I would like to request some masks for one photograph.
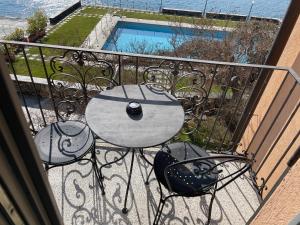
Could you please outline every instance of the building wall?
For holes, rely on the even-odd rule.
[[[298,161],[286,176],[279,187],[275,191],[272,196],[267,203],[261,210],[258,214],[255,219],[250,225],[262,225],[260,224],[269,225],[287,225],[294,217],[300,213],[300,197],[299,193],[300,187],[300,159]]]
[[[295,85],[295,81],[292,76],[287,76],[285,71],[274,71],[271,78],[257,107],[241,141],[240,150],[248,149],[249,154],[256,154],[256,161],[253,167],[258,174],[257,184],[262,186],[263,180],[267,178],[274,168],[279,160],[283,158],[282,163],[278,165],[266,184],[267,188],[263,193],[263,197],[270,191],[278,178],[286,167],[287,161],[300,144],[300,139],[295,137],[299,131],[300,123],[300,111],[295,107],[299,103],[300,89],[299,85]],[[286,66],[291,67],[300,74],[300,18],[299,16],[292,33],[278,63],[278,66]],[[277,141],[274,146],[274,142],[277,138],[281,130],[288,123],[281,137]],[[288,145],[293,141],[295,142],[292,147]],[[285,151],[288,149],[287,154]]]
[[[300,87],[291,76],[287,76],[285,71],[274,71],[249,124],[242,138],[241,145],[239,148],[240,151],[247,149],[250,155],[255,154],[256,161],[253,167],[257,174],[257,182],[258,186],[265,184],[262,194],[263,199],[272,189],[279,178],[287,168],[287,162],[300,145],[299,131],[300,125],[300,111],[298,107],[300,98]],[[268,224],[277,225],[286,224],[300,212],[300,162],[298,161],[279,185],[258,214],[254,219],[251,224]],[[297,21],[277,65],[291,67],[300,75],[300,17],[299,15]]]

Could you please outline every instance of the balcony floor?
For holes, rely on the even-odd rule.
[[[126,224],[141,225],[152,224],[159,198],[158,185],[154,174],[152,173],[149,186],[144,184],[146,177],[149,172],[151,167],[136,153],[135,163],[134,163],[131,186],[129,193],[128,204],[129,211],[126,216],[121,212],[123,205],[131,158],[129,154],[121,161],[117,164],[113,164],[110,168],[103,169],[103,173],[105,177],[104,183],[106,192],[106,196],[102,196],[90,163],[84,161],[66,166],[53,168],[49,172],[48,177],[61,214],[66,225],[73,224]],[[245,224],[252,215],[259,205],[259,199],[251,182],[246,176],[231,183],[224,189],[218,192],[213,205],[212,218],[211,224],[227,224],[234,225]],[[185,198],[180,197],[172,198],[167,203],[161,218],[161,224],[205,224],[210,196],[205,197]],[[97,158],[100,165],[108,161],[112,161],[114,157],[119,157],[124,153],[124,149],[114,147],[99,141],[97,143]],[[145,149],[145,156],[151,161],[159,148]]]
[[[150,183],[148,186],[144,184],[151,167],[136,153],[133,170],[131,185],[129,192],[128,202],[127,206],[129,210],[128,214],[124,215],[122,211],[129,171],[131,158],[130,153],[123,159],[109,168],[103,169],[104,181],[106,195],[102,197],[101,192],[92,169],[91,163],[84,161],[66,166],[62,167],[57,167],[49,170],[48,177],[61,214],[66,225],[93,225],[97,224],[114,225],[152,225],[157,206],[159,199],[159,188],[153,172],[150,178]],[[217,193],[213,206],[211,225],[244,225],[260,205],[260,199],[250,179],[249,173],[244,176],[236,180]],[[161,219],[161,224],[175,225],[203,225],[207,220],[208,205],[210,201],[210,195],[204,197],[186,198],[179,197],[169,199],[163,211]],[[115,147],[103,142],[99,140],[96,147],[97,154],[97,158],[99,165],[112,161],[116,157],[120,157],[125,151],[125,149]],[[43,122],[40,117],[40,112],[35,98],[30,97],[26,97],[26,99],[32,119],[37,128],[42,127]],[[55,117],[52,110],[47,110],[48,101],[43,99],[42,103],[47,122],[55,122]],[[144,151],[147,158],[152,161],[159,148],[151,148]],[[168,193],[165,189],[163,193]]]

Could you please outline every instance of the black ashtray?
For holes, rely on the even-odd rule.
[[[142,108],[140,103],[134,101],[130,101],[132,102],[129,102],[126,108],[126,111],[129,116],[140,116],[142,113]]]

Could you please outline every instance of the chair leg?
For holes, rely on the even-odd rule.
[[[152,173],[154,169],[154,167],[152,167],[149,173],[145,182],[146,185],[149,185],[149,180]]]
[[[46,163],[45,162],[44,166],[47,173],[48,173],[49,168],[50,169],[48,164]]]
[[[93,167],[96,177],[97,180],[101,190],[101,194],[104,195],[105,195],[105,193],[104,186],[102,181],[101,176],[99,173],[98,168],[96,164],[97,163],[92,163],[94,164]]]
[[[102,194],[102,195],[106,195],[105,194],[104,186],[102,180],[102,175],[97,165],[96,152],[95,145],[94,148],[92,152],[90,153],[92,154],[91,159],[92,164],[94,172],[95,172],[95,175],[101,190]]]
[[[158,223],[160,219],[165,203],[165,199],[163,199],[161,198],[159,202],[159,203],[156,214],[155,215],[153,225],[158,225]]]
[[[215,197],[216,190],[214,190],[212,194],[212,196],[210,202],[208,214],[208,218],[206,224],[207,225],[209,225],[211,220],[211,215],[212,209],[213,201]]]

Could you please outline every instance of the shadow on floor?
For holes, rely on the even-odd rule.
[[[122,211],[130,165],[130,153],[122,160],[115,164],[103,169],[104,181],[106,194],[102,197],[100,189],[94,175],[91,164],[85,161],[79,162],[67,166],[54,168],[49,171],[49,180],[59,208],[65,224],[70,225],[102,224],[109,225],[152,225],[159,198],[159,191],[157,182],[154,174],[151,174],[149,185],[144,185],[151,167],[136,151],[131,184],[127,204],[128,214],[123,214]],[[259,204],[259,199],[253,186],[247,177],[245,176],[228,185],[224,190],[217,193],[213,206],[211,225],[226,224],[234,225],[245,224],[255,211]],[[181,198],[183,197],[172,198],[166,203],[161,220],[161,224],[176,225],[192,225],[205,224],[207,217],[209,200],[209,196],[191,198]],[[112,161],[121,156],[127,151],[125,149],[108,146],[98,143],[97,152],[97,157],[99,165]],[[145,154],[149,161],[153,161],[157,148],[145,149]]]

